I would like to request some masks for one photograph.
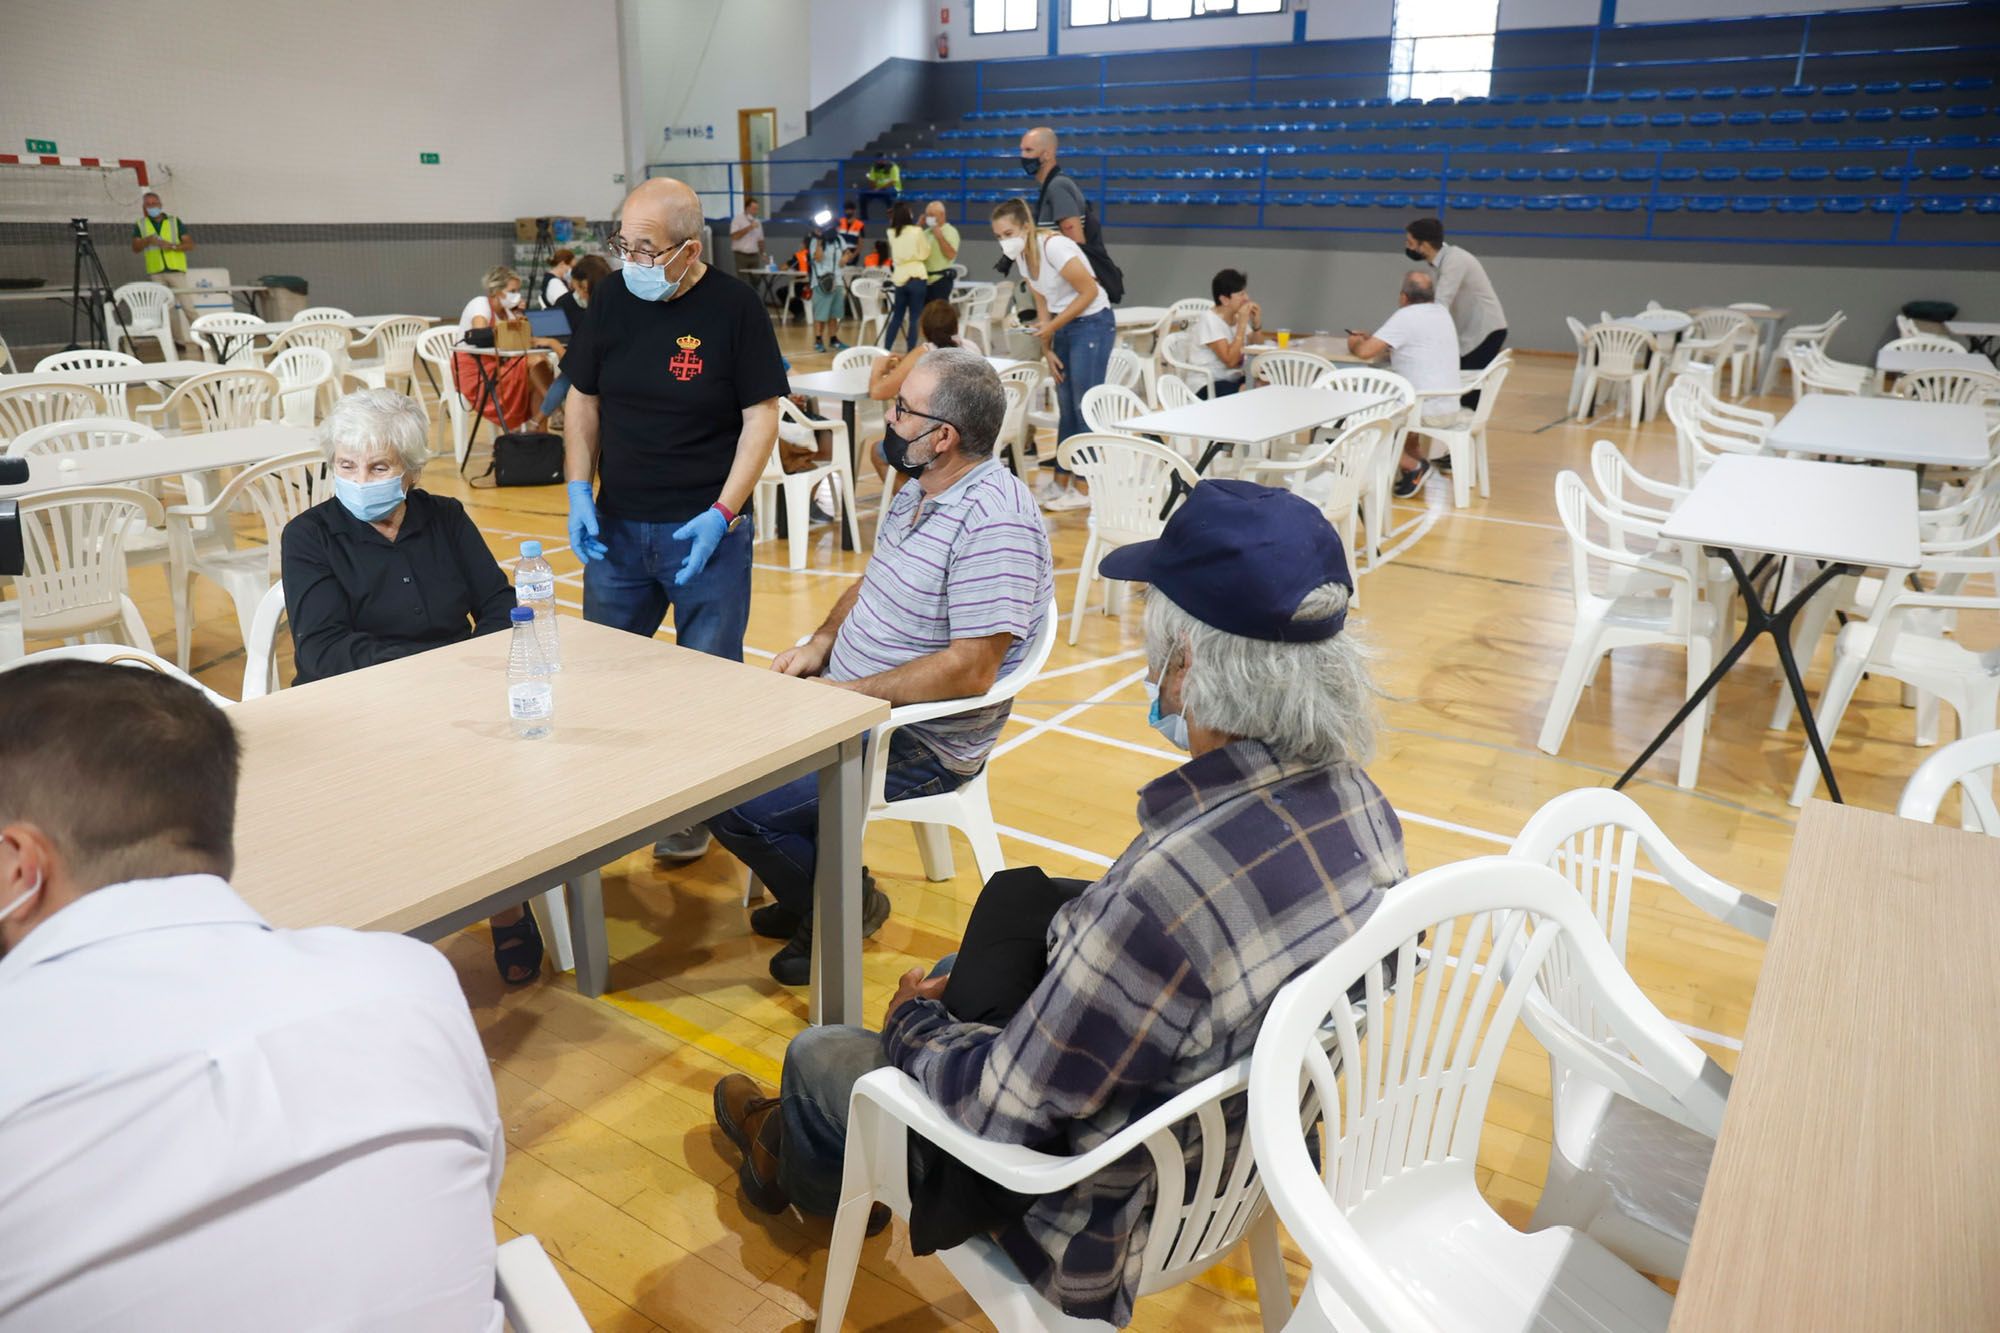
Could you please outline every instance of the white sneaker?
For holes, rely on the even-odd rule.
[[[1044,470],[1037,479],[1033,489],[1033,496],[1037,503],[1045,507],[1065,492]]]
[[[1089,508],[1090,501],[1087,495],[1073,489],[1067,489],[1054,498],[1044,503],[1043,508],[1049,512],[1063,512]]]

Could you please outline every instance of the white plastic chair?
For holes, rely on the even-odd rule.
[[[1210,311],[1215,304],[1206,297],[1180,298],[1173,302],[1162,322],[1162,332],[1169,332],[1191,326],[1201,315]]]
[[[1120,434],[1084,433],[1071,436],[1058,448],[1058,462],[1090,483],[1088,534],[1078,575],[1067,640],[1072,647],[1078,640],[1083,612],[1103,557],[1124,545],[1158,538],[1165,525],[1162,511],[1176,476],[1191,491],[1200,476],[1173,450],[1150,441]],[[1121,600],[1113,583],[1106,581],[1104,614],[1114,615]]]
[[[1899,337],[1884,344],[1880,351],[1901,351],[1961,353],[1966,350],[1963,344],[1947,336],[1922,332]]]
[[[1144,414],[1149,410],[1140,395],[1132,389],[1106,382],[1087,390],[1080,406],[1087,430],[1100,434],[1119,434],[1118,423],[1133,417]]]
[[[0,373],[15,373],[15,363],[13,355],[5,340],[4,336],[0,336]]]
[[[324,322],[314,323],[293,323],[262,349],[262,359],[267,368],[274,359],[293,348],[307,347],[325,352],[333,364],[335,376],[347,373],[350,363],[350,338],[345,326]]]
[[[1692,488],[1716,458],[1726,454],[1756,455],[1767,452],[1765,442],[1775,418],[1767,414],[1727,404],[1716,398],[1704,376],[1686,375],[1676,378],[1664,394],[1664,406],[1676,433],[1680,485]]]
[[[147,492],[127,486],[76,487],[25,496],[18,501],[25,570],[13,578],[14,600],[0,605],[0,662],[23,656],[27,637],[79,640],[87,636],[108,636],[118,642],[151,651],[153,641],[135,604],[126,593],[125,542],[135,527],[157,528],[164,520],[161,503]]]
[[[1290,1309],[1289,1285],[1276,1226],[1263,1194],[1267,1185],[1244,1135],[1231,1155],[1224,1103],[1242,1096],[1251,1068],[1247,1059],[1180,1093],[1084,1154],[1065,1156],[979,1139],[940,1111],[912,1078],[895,1068],[878,1069],[855,1082],[850,1099],[842,1185],[815,1328],[834,1333],[843,1327],[871,1206],[878,1201],[906,1219],[911,1211],[907,1167],[912,1132],[1005,1189],[1043,1196],[1074,1188],[1129,1155],[1144,1150],[1151,1160],[1157,1182],[1138,1291],[1143,1296],[1178,1286],[1217,1264],[1241,1240],[1247,1238],[1264,1333],[1278,1333]],[[1003,1333],[1115,1333],[1109,1323],[1068,1317],[1034,1289],[993,1241],[982,1236],[937,1255],[979,1308]],[[1191,1188],[1181,1126],[1199,1143],[1199,1174]]]
[[[857,277],[849,284],[849,292],[856,310],[858,323],[856,338],[857,345],[874,343],[886,329],[887,315],[886,283],[881,278]]]
[[[1639,555],[1590,534],[1593,519],[1610,531],[1632,532],[1657,542],[1659,533],[1629,513],[1615,512],[1590,495],[1581,477],[1566,470],[1555,479],[1556,510],[1569,539],[1575,619],[1571,638],[1537,745],[1547,754],[1559,753],[1578,702],[1605,655],[1617,647],[1676,646],[1687,654],[1686,690],[1691,695],[1713,666],[1718,618],[1714,608],[1701,603],[1695,593],[1695,577],[1685,565]],[[1709,702],[1704,700],[1680,728],[1679,786],[1695,787]]]
[[[1667,369],[1667,374],[1679,374],[1699,364],[1718,376],[1725,364],[1730,372],[1731,397],[1741,397],[1750,378],[1750,362],[1756,342],[1756,327],[1748,316],[1733,310],[1706,310],[1693,317],[1694,322],[1676,342]]]
[[[1454,507],[1463,508],[1469,505],[1474,479],[1482,497],[1490,496],[1490,472],[1487,443],[1487,426],[1510,368],[1510,362],[1495,361],[1463,388],[1466,392],[1477,391],[1481,397],[1469,417],[1458,425],[1426,425],[1420,412],[1412,414],[1408,431],[1432,440],[1445,448],[1451,461]]]
[[[1026,419],[1028,402],[1033,390],[1033,382],[1011,379],[1003,376],[1001,381],[1006,400],[1006,408],[996,448],[1005,451],[1017,476],[1031,484],[1036,456],[1030,445],[1030,433]],[[882,513],[886,514],[887,506],[891,497],[886,483],[882,499]],[[880,531],[878,518],[878,541]]]
[[[1257,357],[1254,364],[1252,387],[1264,384],[1309,387],[1336,370],[1335,364],[1327,359],[1303,351],[1286,349],[1264,352]]]
[[[422,382],[429,381],[444,409],[440,422],[449,432],[449,440],[457,465],[462,469],[470,450],[472,438],[480,423],[474,420],[472,404],[459,392],[454,365],[454,348],[464,332],[459,324],[449,324],[427,328],[416,341],[416,358],[425,372],[415,377],[420,402]]]
[[[305,308],[293,317],[292,324],[309,324],[335,322],[354,319],[352,313],[344,309],[327,306]]]
[[[108,402],[101,390],[81,385],[28,383],[0,388],[0,441],[11,440],[37,427],[63,421],[110,416]]]
[[[32,428],[14,437],[1,453],[8,457],[27,457],[68,453],[162,438],[159,432],[145,425],[120,417],[104,416],[67,419]]]
[[[1680,1278],[1714,1144],[1715,1125],[1701,1122],[1656,1085],[1645,1091],[1665,1104],[1634,1100],[1562,1058],[1563,1034],[1552,1033],[1537,1006],[1529,1006],[1523,1021],[1549,1051],[1554,1125],[1549,1170],[1529,1231],[1560,1225],[1582,1231],[1642,1272]],[[1606,788],[1585,788],[1554,797],[1529,819],[1508,854],[1556,870],[1577,890],[1623,966],[1626,957],[1634,890],[1642,866],[1715,920],[1759,941],[1768,940],[1776,908],[1770,901],[1738,890],[1695,866],[1628,795]],[[1559,986],[1546,995],[1573,1031],[1615,1053],[1616,1041],[1592,1012]]]
[[[1240,479],[1288,489],[1313,503],[1336,529],[1349,556],[1354,582],[1351,605],[1360,606],[1360,576],[1364,572],[1355,556],[1356,528],[1361,508],[1379,472],[1379,456],[1398,429],[1396,420],[1378,417],[1351,425],[1336,437],[1320,443],[1303,456],[1294,459],[1245,462],[1237,471]]]
[[[1809,343],[1802,343],[1786,352],[1792,371],[1794,397],[1815,393],[1858,395],[1866,392],[1873,380],[1872,368],[1834,361],[1818,348]]]
[[[1795,325],[1785,330],[1780,336],[1771,361],[1765,365],[1760,381],[1760,393],[1769,393],[1778,368],[1781,364],[1789,366],[1791,350],[1801,346],[1810,346],[1823,353],[1833,335],[1845,321],[1844,311],[1836,311],[1830,318],[1817,323]],[[1801,394],[1795,378],[1790,384],[1790,395],[1795,399]]]
[[[261,697],[282,688],[277,659],[277,637],[281,624],[288,626],[282,579],[274,581],[257,605],[245,645],[246,661],[241,692],[242,700]]]
[[[1572,416],[1579,415],[1581,408],[1581,394],[1588,375],[1590,359],[1589,327],[1572,315],[1564,317],[1575,342],[1575,361],[1566,403],[1566,412]]]
[[[228,366],[256,367],[262,364],[261,353],[254,347],[255,335],[249,332],[265,323],[255,315],[224,311],[197,316],[190,324],[190,331],[205,360]]]
[[[1601,387],[1616,384],[1628,395],[1630,425],[1636,430],[1645,409],[1657,363],[1654,337],[1644,329],[1620,323],[1601,323],[1588,330],[1589,362],[1581,391],[1579,415],[1589,417],[1596,405],[1596,397]]]
[[[82,349],[48,355],[36,364],[35,373],[54,373],[128,367],[142,364],[137,357],[114,351]],[[109,416],[128,417],[127,386],[123,383],[104,383],[91,385],[105,396]]]
[[[199,690],[211,703],[221,707],[230,706],[231,701],[147,649],[120,644],[97,644],[85,643],[42,650],[9,660],[0,659],[0,673],[34,664],[64,660],[79,660],[151,670]]]
[[[1211,369],[1192,361],[1192,334],[1185,330],[1168,333],[1158,340],[1158,352],[1163,375],[1170,375],[1180,380],[1199,396],[1213,398],[1215,379]]]
[[[1391,422],[1373,466],[1372,478],[1361,494],[1361,514],[1365,529],[1366,568],[1372,571],[1385,562],[1383,554],[1400,530],[1393,523],[1393,488],[1418,398],[1409,380],[1381,367],[1343,367],[1319,378],[1314,387],[1372,395],[1380,399],[1375,405],[1349,415],[1342,424],[1345,428],[1381,419]],[[1425,521],[1418,517],[1411,524]]]
[[[1010,443],[1015,461],[1017,474],[1025,481],[1032,481],[1031,467],[1038,457],[1034,406],[1047,376],[1042,362],[1035,361],[1007,368],[998,375],[1004,385],[1010,382],[1021,385],[1021,397],[1018,414],[1013,420],[1014,432],[1005,437]]]
[[[831,432],[831,458],[796,472],[785,472],[777,449],[770,451],[765,470],[756,483],[756,520],[758,541],[772,541],[776,535],[778,504],[781,498],[787,520],[788,568],[804,570],[809,540],[811,495],[822,480],[830,479],[837,521],[844,523],[848,537],[856,550],[861,547],[848,432],[844,421],[809,419],[789,398],[779,398],[780,429],[788,425],[803,433],[803,441],[810,444],[822,430]]]
[[[1960,788],[1961,824],[1966,828],[2000,838],[2000,810],[1993,797],[1993,774],[2000,766],[2000,730],[1956,740],[1926,760],[1905,786],[1897,811],[1900,817],[1933,823],[1944,797],[1955,784]]]
[[[280,388],[280,416],[288,424],[310,428],[317,423],[323,398],[335,380],[334,358],[321,348],[303,345],[286,348],[271,359],[268,368],[278,381]]]
[[[174,342],[171,317],[176,297],[170,289],[152,282],[135,282],[119,286],[112,294],[112,306],[107,312],[107,324],[114,346],[121,341],[136,352],[136,341],[140,338],[151,338],[158,344],[162,361],[178,360],[178,351]],[[129,323],[120,320],[116,310],[121,304],[130,317]]]
[[[357,360],[349,353],[346,370],[364,380],[370,387],[385,388],[391,379],[407,381],[415,375],[414,350],[417,338],[430,326],[427,320],[413,316],[391,315],[377,322],[365,337],[350,344],[350,349],[373,345],[375,356],[366,360]]]
[[[248,367],[227,367],[193,376],[178,385],[160,405],[139,408],[141,416],[150,418],[171,434],[175,426],[185,426],[187,416],[192,415],[195,433],[243,428],[276,420],[281,385],[277,377],[265,369]]]
[[[280,577],[282,533],[286,524],[330,493],[331,483],[325,479],[326,462],[321,450],[312,449],[281,456],[242,470],[209,503],[172,506],[165,511],[173,566],[170,581],[176,636],[176,662],[185,670],[189,663],[192,624],[191,603],[196,576],[218,583],[235,603],[242,643],[250,645],[260,602]],[[227,530],[236,511],[246,512],[262,523],[263,544],[240,549],[223,546],[204,546],[197,542],[197,532],[213,528]]]
[[[1115,345],[1110,352],[1103,384],[1138,391],[1143,387],[1144,379],[1141,358],[1129,348]]]
[[[1588,1236],[1563,1226],[1522,1234],[1502,1219],[1480,1195],[1475,1178],[1479,1143],[1501,1058],[1515,1024],[1553,973],[1592,1010],[1621,1049],[1615,1061],[1583,1042],[1566,1044],[1565,1054],[1608,1070],[1642,1075],[1708,1121],[1720,1122],[1728,1079],[1645,998],[1621,967],[1580,895],[1547,867],[1496,857],[1461,862],[1414,875],[1385,896],[1358,931],[1281,991],[1261,1027],[1251,1068],[1249,1126],[1258,1165],[1277,1216],[1313,1266],[1306,1292],[1287,1330],[1332,1329],[1393,1333],[1507,1333],[1514,1330],[1665,1330],[1673,1299]],[[1315,1165],[1300,1127],[1302,1107],[1324,1116],[1323,1149]],[[1335,1033],[1335,1051],[1321,1048],[1327,1029]],[[1361,1006],[1348,997],[1358,982],[1364,991]],[[1393,984],[1383,965],[1394,956]]]
[[[1989,408],[2000,406],[2000,373],[1958,369],[1931,368],[1908,372],[1900,376],[1890,391],[1890,396],[1924,402],[1979,405]]]
[[[527,1234],[514,1237],[496,1248],[495,1293],[512,1333],[591,1333],[588,1323],[536,1236]]]

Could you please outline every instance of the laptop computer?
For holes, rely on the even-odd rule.
[[[559,338],[571,335],[571,328],[565,312],[560,309],[547,309],[526,312],[532,336]]]

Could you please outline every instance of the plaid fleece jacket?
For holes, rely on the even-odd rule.
[[[1050,925],[1048,971],[1029,1001],[1004,1028],[958,1022],[935,1000],[914,1000],[898,1010],[884,1035],[886,1054],[963,1127],[988,1139],[1072,1154],[1087,1151],[1162,1103],[1248,1055],[1268,1006],[1285,983],[1335,948],[1367,919],[1384,891],[1407,875],[1400,825],[1383,794],[1356,764],[1312,768],[1283,761],[1261,742],[1239,741],[1190,761],[1140,791],[1138,836],[1102,879],[1061,910]],[[1150,1162],[1142,1149],[1069,1192],[1045,1197],[995,1237],[1027,1278],[1071,1315],[1128,1324],[1139,1279],[1155,1187]],[[1240,1135],[1242,1107],[1229,1108],[1233,1136]]]

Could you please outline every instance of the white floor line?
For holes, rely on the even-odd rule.
[[[862,577],[862,572],[828,569],[816,569],[810,568],[795,570],[786,565],[752,561],[752,569],[768,572],[806,576],[823,576],[854,579]]]
[[[1144,669],[1130,674],[1097,692],[1086,701],[1064,710],[1052,719],[1032,724],[1027,732],[1002,743],[994,749],[989,759],[997,759],[1026,743],[1054,726],[1064,723],[1130,685],[1144,678]]]
[[[1373,563],[1367,572],[1386,564],[1409,549],[1437,525],[1438,512],[1427,510],[1420,519],[1407,526],[1407,530],[1389,547],[1383,550],[1378,560]]]
[[[1113,859],[1056,840],[1003,825],[996,825],[996,831],[1000,836],[1010,838],[1049,850],[1064,854],[1087,863],[1108,869],[1113,863]]]
[[[1097,669],[1107,665],[1143,656],[1145,649],[1133,649],[1115,654],[1090,660],[1043,672],[1028,683],[1031,686],[1039,682]]]
[[[1563,531],[1559,524],[1538,521],[1514,519],[1456,509],[1445,511],[1430,510],[1431,513],[1440,518],[1460,518],[1483,522],[1526,527],[1555,531]],[[1391,506],[1414,511],[1416,506]]]
[[[1742,1040],[1675,1020],[1670,1020],[1682,1033],[1692,1039],[1739,1052],[1743,1049]],[[1484,975],[1486,965],[1474,962],[1469,966],[1474,975]],[[1446,958],[1456,966],[1460,965],[1458,956],[1448,954]]]

